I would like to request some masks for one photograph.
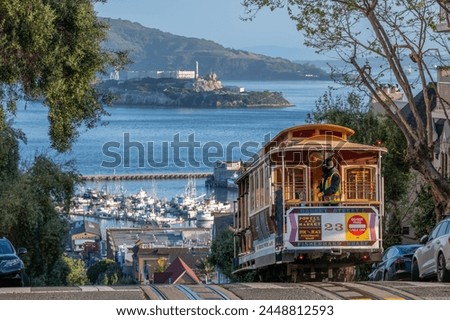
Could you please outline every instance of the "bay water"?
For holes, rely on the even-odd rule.
[[[80,135],[70,152],[60,155],[50,148],[48,132],[47,109],[38,103],[22,104],[19,108],[14,126],[23,130],[27,137],[27,144],[21,144],[21,158],[30,161],[36,154],[43,153],[50,155],[58,162],[73,161],[78,172],[84,174],[170,173],[193,172],[212,172],[214,163],[219,160],[248,160],[269,139],[285,128],[305,123],[306,114],[313,111],[316,102],[327,90],[331,86],[344,91],[331,81],[224,81],[223,84],[243,87],[249,91],[279,91],[295,106],[284,108],[245,108],[229,109],[140,107],[124,105],[116,105],[106,109],[111,114],[103,119],[105,124],[89,130],[82,129]],[[106,182],[87,183],[85,187],[106,188],[110,191],[123,189],[130,195],[142,189],[151,192],[156,191],[159,197],[171,198],[183,192],[187,180],[175,180]],[[219,201],[228,200],[235,196],[223,190],[206,190],[204,180],[197,180],[196,185],[198,194],[215,192]]]

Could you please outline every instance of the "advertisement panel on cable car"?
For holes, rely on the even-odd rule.
[[[355,247],[359,249],[377,247],[379,239],[379,218],[378,211],[373,207],[299,207],[291,208],[287,213],[287,234],[286,249],[300,249],[337,248],[344,248]]]

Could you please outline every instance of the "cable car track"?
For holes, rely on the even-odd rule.
[[[370,283],[344,283],[322,282],[320,283],[302,283],[303,286],[310,289],[331,299],[338,300],[411,300],[420,299],[419,297],[390,287],[378,285]]]
[[[403,291],[400,290],[393,287],[386,286],[386,284],[381,284],[377,282],[367,282],[369,283],[364,283],[364,285],[376,288],[380,288],[382,290],[398,296],[402,297],[406,300],[418,300],[422,299],[422,298],[416,295]]]
[[[159,287],[155,285],[150,285],[152,286],[149,286],[151,290],[159,299],[160,300],[169,300],[165,293]]]
[[[318,295],[331,300],[421,300],[421,297],[412,293],[405,291],[398,287],[390,286],[385,283],[369,282],[302,282],[286,286],[281,283],[248,283],[223,289],[219,286],[202,284],[198,285],[183,285],[179,284],[171,285],[153,285],[149,286],[152,292],[150,299],[159,300],[220,300],[243,299],[259,295],[262,288],[266,292],[261,299],[265,299],[273,295],[277,296],[281,294],[279,290],[294,290],[305,289],[311,292],[311,296]],[[244,296],[240,296],[244,292]]]
[[[210,285],[198,285],[194,286],[176,285],[176,289],[177,288],[186,294],[186,296],[192,300],[231,300],[228,296],[219,290]]]
[[[175,285],[153,285],[147,286],[150,288],[152,299],[161,300],[230,300],[231,298],[226,295],[226,293],[216,288],[212,285],[185,285],[177,284]]]
[[[189,288],[183,285],[176,285],[175,287],[179,290],[184,293],[186,297],[190,300],[202,300],[199,295]]]
[[[225,294],[219,290],[215,288],[212,286],[206,286],[224,299],[221,300],[230,300],[230,297],[229,297]]]

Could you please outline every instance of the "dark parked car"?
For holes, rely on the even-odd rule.
[[[0,286],[23,286],[25,274],[24,269],[24,264],[20,256],[26,253],[28,251],[24,248],[19,248],[17,252],[14,247],[8,239],[0,236]]]
[[[412,258],[415,251],[423,245],[419,245],[415,244],[413,245],[395,245],[386,249],[384,253],[381,261],[372,265],[373,271],[368,275],[368,280],[375,281],[386,280],[384,281],[399,280],[410,280],[411,276]]]

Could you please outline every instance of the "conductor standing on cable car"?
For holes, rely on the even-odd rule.
[[[319,187],[319,191],[318,197],[323,201],[330,203],[331,205],[335,204],[337,205],[341,198],[341,178],[337,169],[335,168],[334,163],[332,158],[328,158],[322,163],[322,168],[323,176]]]

